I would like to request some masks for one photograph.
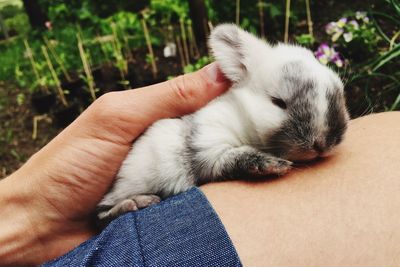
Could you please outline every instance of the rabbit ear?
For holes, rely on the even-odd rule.
[[[223,73],[232,81],[237,83],[246,77],[249,67],[248,65],[251,60],[252,55],[256,53],[261,44],[265,50],[266,44],[254,36],[233,24],[223,24],[216,27],[211,33],[209,44],[212,51],[213,55],[219,64]]]

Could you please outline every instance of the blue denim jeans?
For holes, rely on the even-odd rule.
[[[87,241],[65,255],[42,266],[158,266],[242,266],[240,260],[224,227],[208,201],[198,188],[194,188],[188,191],[165,200],[158,204],[139,211],[128,213],[116,219],[97,236]]]

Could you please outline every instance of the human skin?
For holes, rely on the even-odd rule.
[[[296,169],[280,179],[258,182],[245,182],[241,181],[207,184],[202,189],[224,224],[242,261],[245,266],[391,266],[400,266],[400,112],[393,112],[371,115],[351,121],[345,140],[334,155],[309,167]]]
[[[112,182],[133,141],[152,123],[160,118],[175,117],[195,111],[230,86],[212,66],[195,73],[181,77],[175,80],[146,88],[109,94],[99,99],[73,123],[36,154],[19,170],[0,182],[0,266],[23,266],[36,265],[65,253],[94,235],[92,221],[94,208]],[[202,188],[223,221],[245,265],[265,265],[270,259],[273,266],[279,260],[298,266],[301,258],[307,256],[304,266],[316,265],[320,255],[322,259],[332,262],[340,256],[346,261],[352,254],[350,244],[357,245],[356,253],[371,253],[371,259],[382,255],[382,260],[394,260],[395,247],[389,245],[400,241],[398,233],[392,231],[395,214],[386,217],[384,222],[373,224],[378,233],[392,233],[392,240],[374,239],[387,248],[384,253],[375,254],[363,239],[376,237],[370,229],[360,228],[365,237],[359,233],[353,224],[344,224],[354,218],[357,226],[371,221],[373,214],[356,204],[367,202],[360,193],[362,188],[350,177],[364,161],[368,168],[361,168],[357,177],[367,177],[378,162],[386,171],[372,181],[384,181],[378,185],[370,186],[369,197],[377,195],[388,186],[385,195],[389,200],[381,199],[379,212],[390,209],[398,189],[393,178],[389,187],[389,177],[396,171],[394,162],[399,156],[395,139],[398,135],[382,136],[386,145],[383,155],[390,157],[383,163],[373,158],[374,153],[380,153],[380,142],[368,138],[377,134],[369,128],[381,127],[387,131],[396,127],[395,121],[399,121],[399,114],[386,114],[353,121],[349,130],[349,137],[334,157],[310,168],[295,169],[288,176],[272,182],[246,183],[231,182],[210,184]],[[340,200],[352,196],[351,205],[331,206],[335,196]],[[314,236],[321,238],[330,233],[326,239],[334,239],[324,243],[312,239],[317,228],[325,234]],[[356,149],[363,139],[368,139],[368,153]],[[323,216],[326,209],[336,211],[336,218]],[[343,169],[341,160],[349,160],[352,156],[353,164]],[[353,142],[351,136],[358,129],[364,129],[359,137]],[[350,241],[338,238],[344,233],[351,233]],[[334,233],[330,222],[334,222],[340,226]],[[336,196],[332,193],[329,181],[336,186]],[[339,180],[335,181],[333,171],[337,168]],[[316,209],[316,202],[326,203],[322,208]],[[305,240],[315,242],[304,246],[300,242]],[[304,221],[303,216],[307,218],[313,217],[313,222]],[[363,178],[367,185],[372,183]]]
[[[0,266],[34,266],[66,253],[95,234],[93,227],[93,214],[96,206],[110,186],[122,162],[132,147],[132,141],[136,138],[152,123],[163,118],[177,117],[195,111],[228,89],[231,86],[214,63],[195,73],[182,76],[166,82],[140,89],[109,93],[99,98],[75,121],[43,148],[29,159],[27,163],[14,173],[0,182]]]

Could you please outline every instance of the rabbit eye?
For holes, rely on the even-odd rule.
[[[283,99],[272,97],[272,103],[282,109],[287,109],[287,105],[286,105],[285,101],[281,100]]]

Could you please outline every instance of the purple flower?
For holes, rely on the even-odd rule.
[[[335,42],[338,40],[343,33],[344,32],[344,28],[347,22],[347,18],[343,17],[344,18],[340,18],[337,22],[332,22],[328,23],[325,27],[325,32],[326,30],[327,34],[332,35],[332,41]]]
[[[343,67],[344,63],[344,62],[338,52],[336,52],[332,58],[331,60],[336,66],[340,68]]]
[[[353,25],[351,26],[356,30],[357,30],[359,29],[359,25],[357,21],[355,20],[351,20],[349,23],[349,25]]]
[[[326,43],[322,43],[314,53],[315,57],[323,64],[326,65],[331,62],[335,64],[338,68],[343,67],[344,63],[344,62],[339,53],[332,47],[331,47]]]
[[[337,25],[341,28],[342,28],[346,25],[347,21],[347,18],[343,17],[344,18],[340,18],[337,22]]]
[[[337,22],[332,22],[328,23],[325,27],[325,30],[327,34],[331,35],[337,31],[338,27],[336,23]]]

